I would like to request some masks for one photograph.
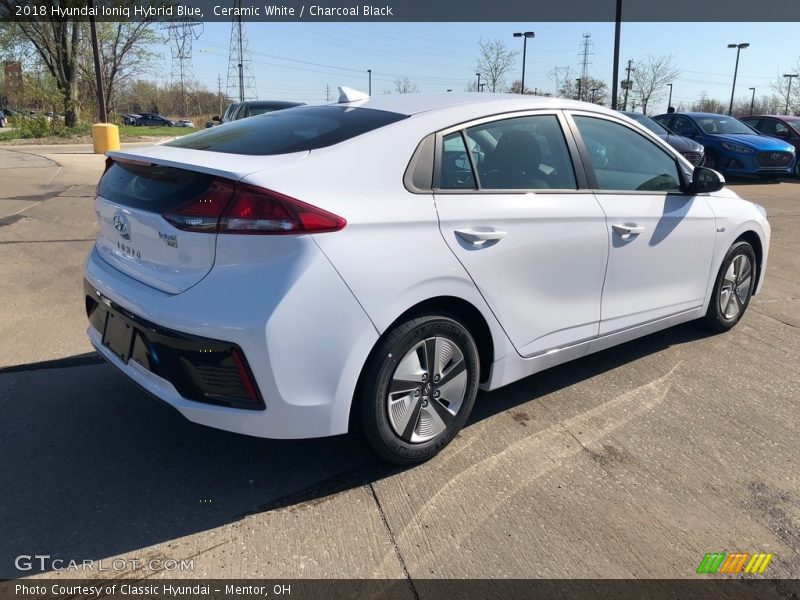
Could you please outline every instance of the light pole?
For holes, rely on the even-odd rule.
[[[369,69],[367,70],[368,74],[368,82],[369,80],[368,87],[368,95],[371,96],[371,73],[372,73],[371,69]]]
[[[480,72],[476,73],[477,79],[477,91],[480,92],[481,90],[481,85],[480,81],[481,77]]]
[[[739,57],[741,49],[745,49],[749,47],[750,43],[739,43],[737,44],[728,44],[726,48],[733,49],[737,49],[735,68],[732,89],[729,106],[728,115],[732,115],[732,110],[738,69]]]
[[[673,83],[668,83],[667,86],[669,87],[669,91],[668,108],[667,106],[668,112],[671,105],[672,107],[672,101],[671,103],[673,88]]]
[[[522,71],[521,88],[520,93],[523,94],[525,93],[525,86],[524,88],[525,75],[526,50],[527,38],[535,38],[535,33],[531,31],[524,32],[518,32],[512,33],[514,37],[523,37],[523,58]]]
[[[577,85],[577,96],[578,94],[577,100],[580,101],[582,96],[582,81],[581,77],[576,79]]]
[[[753,117],[754,107],[754,100],[756,87],[751,87],[751,88],[747,88],[752,92],[750,108],[749,115]]]
[[[597,92],[599,88],[592,88],[591,91],[591,102],[594,103],[595,103],[596,97],[596,92]]]
[[[783,77],[789,80],[787,91],[786,102],[785,114],[788,115],[789,113],[790,94],[792,79],[799,76],[796,74],[784,74]]]

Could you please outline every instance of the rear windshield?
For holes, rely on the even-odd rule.
[[[247,155],[276,155],[317,149],[333,145],[403,119],[408,115],[378,110],[327,105],[329,106],[305,106],[272,112],[244,120],[236,121],[179,138],[164,145],[206,151]]]
[[[150,212],[162,212],[198,196],[208,190],[213,176],[170,167],[154,165],[138,165],[114,162],[101,178],[97,190],[98,195],[108,200],[124,206],[140,209]]]

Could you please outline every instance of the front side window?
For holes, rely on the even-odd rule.
[[[477,173],[477,182],[480,189],[491,190],[521,190],[576,189],[576,179],[565,139],[556,115],[537,115],[525,117],[518,117],[494,121],[469,128],[464,133],[468,150]],[[462,141],[461,152],[466,150]],[[445,140],[445,151],[448,140],[450,135]]]
[[[574,120],[585,145],[599,190],[642,191],[667,192],[680,191],[680,179],[675,158],[641,135],[626,126],[608,120],[582,116],[574,116]]]

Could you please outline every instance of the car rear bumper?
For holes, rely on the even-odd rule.
[[[334,269],[309,236],[307,250],[294,267],[278,277],[263,272],[255,279],[244,264],[239,275],[227,269],[212,270],[204,280],[182,294],[168,294],[139,282],[106,263],[94,248],[87,260],[85,271],[87,294],[97,298],[87,335],[99,354],[145,391],[174,407],[190,421],[220,429],[260,437],[288,439],[335,435],[347,432],[352,398],[361,369],[378,337],[378,332]],[[120,315],[135,332],[127,354],[104,337],[104,311]],[[231,359],[233,350],[238,350],[261,403],[245,405],[236,366]],[[153,354],[147,349],[155,347],[157,360],[168,364],[153,365]],[[197,367],[212,367],[212,373],[198,373]],[[226,384],[237,388],[231,393]]]

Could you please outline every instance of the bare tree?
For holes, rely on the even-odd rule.
[[[418,93],[420,91],[418,86],[414,83],[407,77],[402,78],[395,78],[393,82],[395,87],[395,91],[400,94],[414,93]]]
[[[703,91],[695,102],[691,106],[691,111],[696,112],[723,113],[727,110],[725,104],[719,100],[708,97],[707,93]]]
[[[493,93],[505,87],[505,76],[513,66],[518,52],[509,50],[506,44],[502,40],[496,39],[484,42],[482,39],[479,43],[480,49],[480,56],[476,68],[476,72],[480,74]]]
[[[770,88],[780,99],[778,112],[782,113],[786,112],[787,92],[789,92],[788,102],[789,106],[788,114],[797,114],[800,110],[800,77],[791,79],[791,90],[789,90],[789,78],[783,77],[783,73],[800,74],[800,57],[794,66],[778,75],[775,81],[770,84]]]
[[[78,61],[82,51],[81,36],[83,26],[79,21],[55,20],[51,21],[18,21],[12,25],[12,31],[18,42],[30,44],[38,55],[54,79],[62,100],[66,126],[70,127],[77,124],[77,105]],[[82,0],[53,0],[53,5],[74,8],[86,7]],[[13,15],[14,0],[0,0],[0,9]]]
[[[632,84],[631,93],[641,106],[643,113],[647,114],[648,105],[652,101],[657,101],[665,95],[667,84],[673,81],[681,72],[673,65],[673,57],[669,55],[656,56],[648,55],[647,59],[637,62],[631,74]]]
[[[106,104],[111,109],[115,107],[115,95],[119,87],[135,76],[140,77],[146,72],[148,65],[156,55],[150,48],[159,40],[148,21],[106,22],[97,24],[97,29],[103,79],[103,92]],[[79,64],[82,78],[89,83],[91,91],[96,94],[96,80],[94,74],[94,66],[91,54],[87,52]]]

